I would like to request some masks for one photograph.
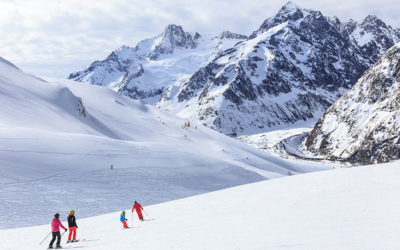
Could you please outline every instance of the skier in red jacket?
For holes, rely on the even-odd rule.
[[[143,217],[141,210],[143,210],[143,208],[136,200],[135,202],[132,209],[132,214],[135,209],[137,213],[140,220],[142,221],[144,220]]]

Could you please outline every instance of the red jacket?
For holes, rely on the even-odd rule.
[[[133,205],[132,212],[136,209],[137,212],[141,210],[139,209],[143,210],[143,207],[138,203],[136,203]]]

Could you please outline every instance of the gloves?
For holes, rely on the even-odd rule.
[[[67,229],[65,229],[65,232],[67,232]]]
[[[78,226],[75,227],[78,228]]]

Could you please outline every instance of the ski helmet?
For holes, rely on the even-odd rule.
[[[76,211],[72,210],[71,209],[70,214],[74,214],[75,212]]]
[[[125,214],[125,211],[122,211],[122,214]]]
[[[59,213],[57,213],[53,216],[56,218],[59,218],[60,214],[59,216]]]

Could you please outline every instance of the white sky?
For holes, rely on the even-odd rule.
[[[81,70],[95,60],[102,60],[112,51],[123,45],[135,46],[138,41],[160,34],[165,26],[171,23],[182,25],[185,31],[193,32],[217,34],[224,30],[228,30],[248,35],[260,26],[265,19],[274,15],[288,0],[129,0],[25,0],[0,0],[0,55],[24,70],[40,76],[67,77],[69,73]],[[343,22],[351,18],[360,22],[367,14],[374,14],[396,29],[400,27],[400,5],[397,0],[325,0],[296,0],[292,1],[303,8],[319,10],[325,15],[338,16]]]

